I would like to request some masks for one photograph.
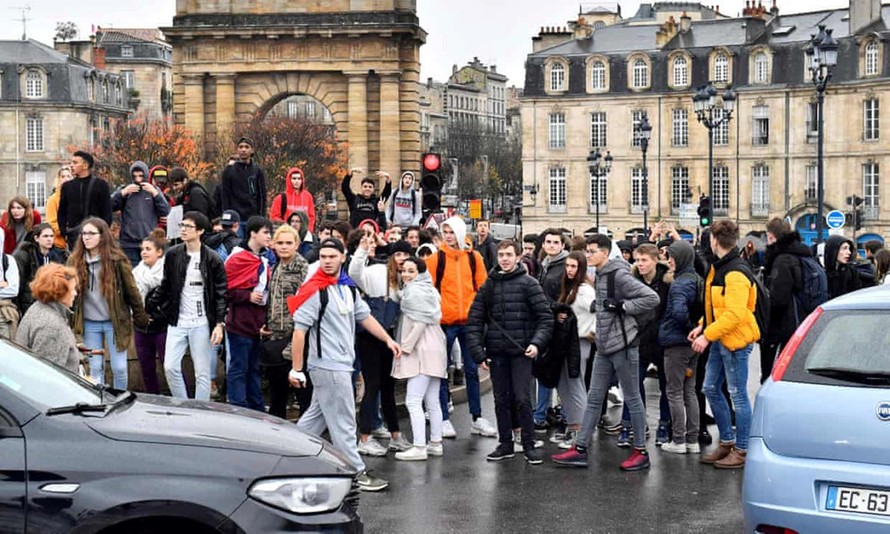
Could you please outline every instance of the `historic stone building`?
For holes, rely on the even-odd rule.
[[[449,117],[445,112],[445,83],[435,82],[432,78],[428,78],[427,83],[420,86],[420,91],[419,95],[421,115],[421,151],[426,152],[433,150],[439,151],[446,147]]]
[[[329,110],[337,130],[338,139],[348,144],[349,165],[384,171],[396,176],[403,170],[419,168],[420,141],[419,80],[419,50],[427,34],[420,28],[416,12],[416,0],[259,1],[223,0],[214,1],[178,0],[172,27],[162,29],[174,49],[173,82],[175,123],[184,125],[203,138],[208,151],[216,146],[216,138],[230,138],[234,121],[248,121],[271,110],[279,102],[297,93],[313,97]]]
[[[618,10],[583,13],[566,28],[546,28],[533,38],[533,52],[528,56],[522,109],[523,135],[524,224],[527,231],[538,231],[555,223],[580,233],[592,227],[598,199],[602,224],[619,237],[642,226],[642,156],[634,125],[645,112],[653,128],[648,150],[650,222],[661,218],[677,222],[681,203],[707,192],[708,130],[696,120],[692,97],[696,89],[712,80],[721,94],[730,85],[736,92],[735,112],[727,125],[715,130],[713,199],[717,214],[738,220],[744,230],[762,229],[770,216],[787,216],[811,239],[816,205],[816,95],[804,51],[819,25],[825,25],[839,43],[839,58],[826,92],[824,110],[825,208],[847,210],[846,197],[855,194],[864,198],[865,233],[882,236],[890,232],[890,220],[881,171],[890,168],[890,134],[882,133],[881,108],[890,99],[890,55],[887,48],[890,7],[881,7],[879,0],[852,0],[850,8],[784,15],[774,3],[768,8],[749,2],[742,16],[732,18],[693,2],[644,3],[633,18],[622,20]],[[587,156],[596,147],[614,157],[611,173],[599,181],[588,172]]]
[[[139,28],[99,28],[95,35],[96,49],[93,63],[99,68],[108,70],[120,74],[131,97],[131,105],[135,112],[154,120],[172,118],[172,47],[166,42],[162,33],[156,28],[143,29]]]
[[[128,108],[128,98],[121,78],[116,74],[101,70],[34,40],[0,41],[0,198],[4,210],[6,200],[16,195],[26,195],[38,209],[43,209],[47,195],[51,193],[59,167],[70,160],[72,147],[92,146],[96,129],[109,128],[112,120],[126,118]]]

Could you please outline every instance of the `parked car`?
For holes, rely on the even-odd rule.
[[[890,289],[880,287],[853,293],[828,302],[811,314],[799,327],[777,360],[771,376],[757,395],[745,470],[743,494],[746,531],[774,534],[855,532],[861,534],[890,532],[890,361]]]
[[[298,431],[292,423],[264,414],[221,404],[184,400],[105,389],[34,356],[24,349],[7,341],[0,341],[0,532],[146,533],[150,532],[243,533],[306,530],[332,532],[362,532],[363,526],[357,513],[358,497],[355,469],[326,442]]]

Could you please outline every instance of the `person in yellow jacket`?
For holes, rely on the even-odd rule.
[[[60,230],[58,222],[58,211],[62,185],[74,177],[69,167],[63,165],[58,172],[54,189],[51,195],[47,198],[45,206],[47,222],[50,224],[54,232],[54,247],[67,251],[67,243],[64,235]]]
[[[724,469],[739,469],[744,467],[752,413],[750,400],[747,392],[748,360],[754,343],[760,339],[760,333],[754,314],[756,304],[757,288],[747,274],[747,265],[739,256],[737,245],[739,234],[738,225],[730,220],[719,220],[712,225],[710,239],[711,247],[718,259],[710,268],[706,279],[704,301],[705,315],[701,324],[688,335],[694,351],[701,353],[711,344],[702,390],[711,406],[720,434],[720,443],[715,451],[701,458],[702,462]],[[733,430],[728,403],[721,391],[725,379],[736,415],[736,431]]]
[[[470,432],[487,437],[497,437],[497,430],[492,423],[481,416],[481,402],[478,370],[468,348],[466,338],[466,328],[470,307],[479,289],[487,278],[484,260],[478,252],[465,249],[466,224],[458,215],[444,220],[441,226],[443,240],[437,252],[429,256],[426,261],[434,285],[441,293],[442,313],[441,325],[445,332],[448,361],[450,366],[452,348],[456,339],[459,344],[464,370],[469,410],[473,420]],[[456,434],[448,414],[448,381],[443,379],[440,391],[440,402],[442,406],[443,420],[442,437],[455,438]]]

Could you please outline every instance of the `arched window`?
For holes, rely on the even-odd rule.
[[[870,76],[879,74],[879,45],[875,41],[871,41],[866,45],[865,52],[865,75]]]
[[[108,82],[106,79],[102,84],[103,102],[107,103],[110,101],[109,96],[109,87]]]
[[[638,88],[644,88],[648,86],[648,64],[642,59],[636,59],[633,65],[633,87]]]
[[[714,81],[720,83],[724,83],[728,81],[728,57],[723,53],[718,53],[714,58]]]
[[[766,53],[760,52],[755,56],[754,63],[754,83],[769,83],[769,59]]]
[[[565,90],[565,68],[563,64],[559,63],[553,63],[550,68],[550,91],[561,91]]]
[[[44,86],[42,73],[37,70],[29,70],[26,74],[25,84],[26,82],[26,98],[44,98]]]
[[[591,66],[591,88],[594,90],[602,90],[606,88],[605,79],[605,64],[600,60],[595,60]]]
[[[673,85],[676,87],[685,87],[688,83],[688,65],[686,57],[682,56],[679,56],[675,58],[673,65]]]

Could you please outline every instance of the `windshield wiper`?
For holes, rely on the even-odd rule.
[[[890,374],[875,371],[869,372],[846,369],[832,368],[811,368],[806,370],[813,374],[830,378],[856,383],[868,385],[890,385]]]
[[[60,414],[94,412],[103,412],[108,408],[108,404],[93,404],[80,402],[73,405],[49,408],[45,413],[45,415],[50,416]]]
[[[129,403],[136,399],[136,394],[130,391],[125,391],[118,395],[114,398],[109,412],[119,407]]]

